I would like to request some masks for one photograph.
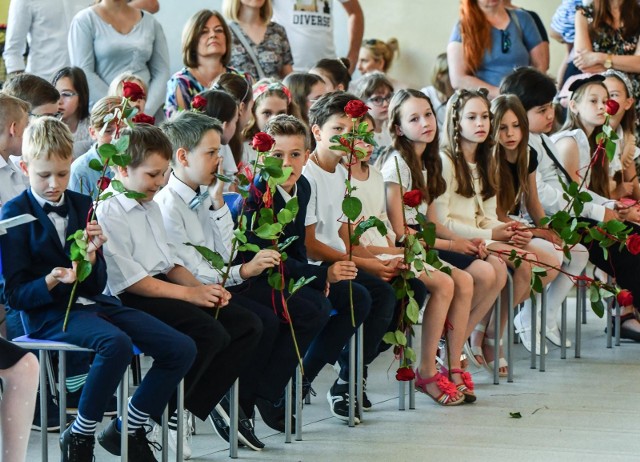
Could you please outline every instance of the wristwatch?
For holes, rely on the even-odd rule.
[[[604,68],[608,70],[609,68],[610,70],[613,66],[613,60],[612,62],[613,56],[610,54],[608,54],[603,64]]]

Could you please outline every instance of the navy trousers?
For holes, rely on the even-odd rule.
[[[143,352],[154,359],[152,366],[131,399],[134,408],[151,415],[161,415],[178,384],[190,368],[196,355],[196,347],[193,340],[153,317],[134,309],[123,306],[84,305],[76,304],[71,310],[66,332],[62,332],[63,310],[59,320],[48,324],[43,328],[30,334],[31,337],[65,342],[94,350],[95,356],[82,392],[79,404],[79,413],[88,420],[101,421],[105,410],[132,358],[134,344]]]

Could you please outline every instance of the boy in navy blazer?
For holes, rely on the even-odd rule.
[[[129,457],[135,460],[155,460],[142,427],[151,415],[160,416],[175,388],[192,364],[196,351],[192,340],[147,314],[125,307],[116,299],[102,295],[107,279],[105,262],[99,250],[106,239],[96,221],[87,222],[92,203],[91,198],[66,190],[69,179],[73,138],[65,124],[51,117],[42,117],[33,121],[24,134],[21,168],[28,175],[30,188],[2,206],[2,219],[27,213],[36,217],[37,221],[9,230],[0,240],[8,306],[20,310],[27,333],[32,337],[65,342],[94,350],[96,355],[81,396],[76,421],[59,437],[63,461],[89,461],[93,459],[94,436],[97,423],[102,420],[104,411],[132,357],[134,344],[154,359],[153,366],[129,402]],[[66,237],[83,228],[90,239],[86,255],[92,266],[91,275],[78,286],[65,333],[62,328],[65,312],[76,276],[75,267],[69,258],[70,244]],[[119,435],[120,419],[115,419],[101,435],[100,442],[110,453],[120,453]]]

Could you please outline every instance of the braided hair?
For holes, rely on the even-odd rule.
[[[485,104],[491,120],[490,103],[487,97],[488,93],[486,89],[482,88],[477,90],[470,90],[464,89],[456,91],[447,104],[444,132],[441,149],[451,160],[454,165],[457,188],[455,192],[464,197],[471,198],[475,193],[471,171],[464,157],[462,150],[460,122],[464,108],[468,101],[475,98],[481,99]],[[486,140],[478,145],[476,155],[477,168],[480,176],[481,192],[482,199],[486,200],[496,195],[496,189],[494,173],[495,169],[492,150],[494,141],[489,135]]]

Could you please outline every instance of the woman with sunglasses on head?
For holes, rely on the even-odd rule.
[[[486,87],[489,91],[489,97],[492,99],[499,95],[498,87],[501,79],[515,68],[523,66],[532,66],[546,73],[549,59],[545,59],[544,43],[533,19],[526,11],[519,9],[510,10],[505,7],[502,0],[462,0],[460,5],[460,19],[454,27],[447,49],[450,78],[454,89]]]

